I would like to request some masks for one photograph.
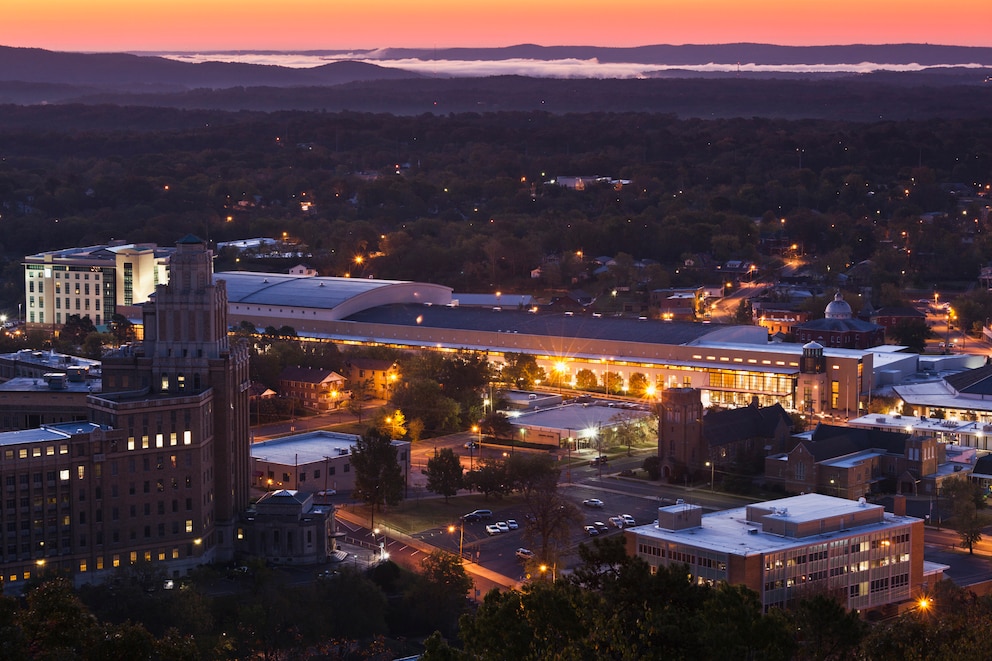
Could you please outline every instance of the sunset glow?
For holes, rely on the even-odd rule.
[[[0,45],[75,51],[122,51],[271,49],[275,50],[461,47],[507,46],[515,44],[625,46],[663,44],[755,42],[791,45],[909,43],[992,46],[992,34],[985,0],[953,0],[941,4],[927,1],[796,0],[638,0],[609,4],[589,0],[505,1],[495,4],[448,0],[366,0],[362,2],[315,0],[84,0],[4,0],[0,30]]]

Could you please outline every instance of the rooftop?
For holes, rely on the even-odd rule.
[[[781,551],[820,542],[849,537],[853,531],[883,530],[918,521],[916,518],[885,513],[881,523],[874,523],[843,530],[795,538],[764,532],[760,523],[747,520],[747,506],[703,515],[701,526],[674,531],[661,529],[655,524],[633,527],[628,530],[642,537],[684,544],[740,556]],[[833,517],[852,515],[867,508],[885,509],[880,505],[864,504],[851,500],[812,493],[757,504],[751,506],[775,511],[775,516],[797,524]],[[676,505],[671,507],[695,507],[692,505]]]
[[[317,430],[257,443],[250,445],[252,459],[283,465],[295,465],[315,463],[327,459],[350,454],[353,447],[359,437],[353,434]]]

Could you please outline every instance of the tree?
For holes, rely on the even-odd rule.
[[[656,480],[660,479],[662,471],[662,460],[658,455],[652,454],[645,458],[642,463],[642,468],[647,472],[650,479],[652,480]]]
[[[889,328],[887,332],[891,339],[897,344],[904,345],[911,351],[918,353],[923,353],[925,349],[926,340],[933,336],[933,332],[924,319],[913,319],[900,319],[893,327]]]
[[[796,643],[796,648],[793,658],[797,661],[825,661],[855,658],[859,646],[867,631],[867,625],[858,615],[857,611],[849,611],[836,599],[826,595],[820,594],[802,600],[788,613]]]
[[[487,435],[495,439],[501,439],[512,438],[514,433],[514,426],[508,417],[503,413],[499,411],[493,411],[482,420],[480,424],[480,429],[482,434]]]
[[[508,475],[505,461],[487,458],[478,460],[477,467],[466,476],[466,482],[488,498],[491,494],[499,498],[510,492]]]
[[[463,471],[460,459],[451,448],[442,448],[437,455],[429,460],[423,473],[428,478],[426,488],[432,492],[444,496],[446,502],[464,486]]]
[[[370,506],[374,515],[376,507],[398,504],[402,498],[405,482],[397,458],[397,448],[392,444],[390,436],[375,428],[369,428],[356,442],[352,449],[351,463],[355,476],[355,485],[352,497]]]
[[[754,323],[753,311],[750,299],[746,298],[742,298],[734,314],[732,321],[733,323],[743,325],[750,325]]]
[[[603,389],[607,394],[620,393],[623,387],[623,378],[618,372],[612,371],[608,371],[603,373],[602,382]]]
[[[466,609],[468,595],[473,586],[472,579],[465,570],[462,559],[456,555],[437,549],[432,552],[421,561],[421,578],[410,601],[419,605],[422,618],[427,620],[430,625],[454,634],[457,629],[457,619]],[[431,608],[422,608],[429,604]]]
[[[591,369],[583,368],[576,373],[575,382],[575,388],[582,390],[595,390],[598,386],[598,380],[595,374]]]
[[[118,345],[133,342],[136,336],[134,326],[125,316],[115,312],[111,317],[109,321],[109,329],[111,334]]]
[[[547,382],[546,372],[538,364],[534,355],[508,352],[505,356],[505,363],[501,372],[502,381],[513,388],[525,389],[531,387],[537,382]]]
[[[362,424],[364,402],[366,401],[371,390],[371,383],[369,379],[353,381],[350,385],[351,394],[345,406],[347,411],[356,417],[359,424]]]
[[[82,344],[87,335],[98,331],[88,315],[81,317],[77,314],[74,315],[68,315],[65,322],[59,334],[59,339],[62,344],[72,347],[77,347]]]
[[[401,439],[405,437],[407,432],[406,422],[406,418],[403,412],[397,409],[392,411],[385,409],[381,409],[376,412],[373,422],[373,427],[381,433],[387,436],[391,439]]]
[[[969,550],[969,554],[973,554],[974,545],[982,539],[983,518],[978,511],[985,506],[984,497],[981,487],[966,477],[956,477],[944,481],[942,487],[944,495],[950,499],[954,527],[961,539],[960,546]]]
[[[649,381],[646,375],[639,372],[630,374],[628,387],[630,392],[636,396],[641,397],[646,396],[649,383]]]

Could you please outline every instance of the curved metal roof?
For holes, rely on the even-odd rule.
[[[331,311],[331,318],[339,319],[370,308],[397,303],[426,303],[445,305],[451,302],[451,288],[435,284],[403,281],[351,278],[298,276],[282,274],[229,271],[214,274],[215,281],[224,280],[226,284],[228,302],[234,303],[311,308]]]

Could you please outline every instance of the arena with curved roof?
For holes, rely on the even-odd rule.
[[[303,277],[269,273],[219,272],[214,279],[227,281],[230,324],[249,322],[260,328],[291,326],[302,339],[395,347],[406,350],[470,351],[483,353],[498,367],[513,353],[532,355],[548,374],[559,373],[566,382],[574,383],[579,370],[590,370],[601,383],[608,378],[622,383],[614,394],[625,395],[632,374],[641,374],[658,387],[693,387],[702,390],[705,404],[747,405],[756,397],[762,405],[778,404],[810,414],[825,412],[844,416],[855,415],[871,383],[872,354],[867,351],[824,348],[815,374],[802,372],[803,347],[799,344],[771,343],[762,327],[608,317],[530,309],[458,307],[450,288],[428,283],[322,277]]]

